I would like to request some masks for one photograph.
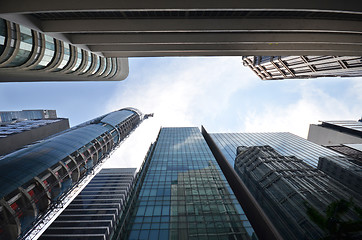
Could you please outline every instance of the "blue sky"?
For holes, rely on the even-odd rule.
[[[129,60],[130,74],[126,80],[119,82],[73,82],[43,83],[0,83],[0,110],[42,109],[56,109],[59,117],[69,118],[72,126],[119,108],[133,106],[145,113],[154,112],[156,117],[144,122],[119,149],[105,165],[107,167],[118,167],[123,166],[138,167],[143,158],[150,143],[155,140],[160,126],[197,126],[204,125],[209,132],[258,132],[287,131],[306,138],[310,123],[316,123],[320,120],[359,119],[362,114],[362,78],[325,78],[301,80],[262,81],[249,69],[242,65],[241,57],[207,58],[185,57],[187,58],[133,58]]]

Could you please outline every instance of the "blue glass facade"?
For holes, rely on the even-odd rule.
[[[0,238],[9,239],[13,239],[24,232],[38,216],[44,213],[56,202],[68,192],[70,188],[78,182],[85,176],[123,140],[142,120],[141,114],[137,110],[129,109],[121,109],[70,129],[36,144],[31,145],[20,150],[7,155],[0,159],[0,198],[4,198],[0,201]]]
[[[278,132],[276,133],[212,133],[210,135],[222,153],[232,166],[234,165],[236,154],[236,150],[238,146],[260,146],[269,145],[279,153],[286,156],[294,155],[295,156],[311,166],[317,168],[319,157],[334,156],[342,156],[341,154],[311,142],[305,139],[290,133],[284,132]]]
[[[198,128],[162,128],[156,142],[151,148],[140,173],[136,189],[138,194],[135,198],[128,221],[128,227],[121,238],[130,239],[257,239],[256,235],[224,176]]]

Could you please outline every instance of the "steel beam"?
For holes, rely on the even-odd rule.
[[[235,32],[262,32],[267,33],[272,32],[297,32],[304,33],[308,32],[313,33],[349,33],[362,34],[362,22],[358,21],[338,20],[306,19],[274,19],[267,18],[263,19],[174,19],[94,19],[58,20],[43,20],[41,30],[46,33],[117,33],[158,32],[162,33],[183,32],[183,33],[194,32],[202,33],[209,32],[222,32],[226,33]]]
[[[322,1],[309,0],[299,1],[292,1],[276,0],[272,1],[238,0],[225,0],[221,1],[199,0],[186,0],[180,1],[158,0],[141,0],[123,1],[105,0],[101,1],[95,0],[82,1],[66,0],[59,1],[37,0],[33,0],[30,5],[27,0],[13,0],[11,1],[3,1],[0,9],[0,13],[7,13],[16,12],[20,13],[43,12],[66,11],[104,11],[127,10],[133,9],[138,10],[185,10],[189,9],[198,10],[211,10],[234,9],[232,10],[249,9],[254,10],[261,9],[286,10],[284,9],[312,11],[321,9],[330,12],[351,12],[362,11],[361,5],[359,5],[352,1],[331,1],[327,4]]]

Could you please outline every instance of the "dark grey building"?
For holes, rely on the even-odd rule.
[[[57,118],[56,111],[54,110],[24,110],[20,111],[6,111],[0,112],[0,156],[10,153],[27,145],[43,139],[67,129],[69,129],[69,121],[65,118]]]
[[[235,160],[235,170],[278,230],[284,239],[319,239],[324,237],[324,233],[308,216],[305,204],[312,206],[318,211],[322,213],[326,210],[328,205],[333,202],[342,199],[348,200],[354,196],[354,201],[357,206],[362,206],[361,197],[359,193],[353,191],[339,183],[321,171],[310,166],[301,160],[293,156],[284,156],[278,153],[269,146],[264,146],[248,147],[240,146],[238,149],[238,154]],[[344,220],[358,220],[358,215],[350,210]],[[359,239],[355,236],[351,235],[351,239]]]
[[[55,135],[45,140],[9,154],[0,159],[0,239],[15,239],[23,234],[32,227],[35,221],[40,219],[50,209],[63,199],[72,188],[87,175],[91,173],[93,168],[104,160],[114,148],[128,136],[143,120],[143,116],[137,109],[125,108],[99,117]]]
[[[322,157],[319,159],[318,168],[319,169],[331,177],[355,191],[361,193],[362,185],[362,167],[361,160],[357,161],[354,159],[349,157],[335,156],[331,156],[329,157]]]
[[[115,168],[113,169],[103,169],[97,174],[57,218],[41,236],[39,239],[43,240],[48,239],[78,239],[107,240],[112,238],[116,227],[121,227],[123,214],[129,197],[129,193],[132,191],[136,169],[134,168]]]
[[[265,80],[296,79],[310,78],[327,77],[357,77],[362,76],[362,56],[332,56],[328,55],[318,56],[306,56],[304,53],[303,56],[247,56],[243,57],[243,65],[249,67],[260,79]]]

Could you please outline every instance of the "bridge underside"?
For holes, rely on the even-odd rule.
[[[361,7],[343,2],[321,4],[316,1],[290,2],[286,3],[280,0],[272,1],[238,1],[234,0],[216,1],[209,1],[203,0],[197,1],[187,0],[180,2],[162,0],[154,1],[137,0],[129,1],[97,1],[91,0],[84,3],[68,0],[56,2],[52,1],[33,1],[31,5],[24,0],[3,2],[0,12],[0,17],[5,19],[34,29],[56,38],[107,57],[145,57],[168,56],[274,56],[299,55],[362,56],[362,12]]]

